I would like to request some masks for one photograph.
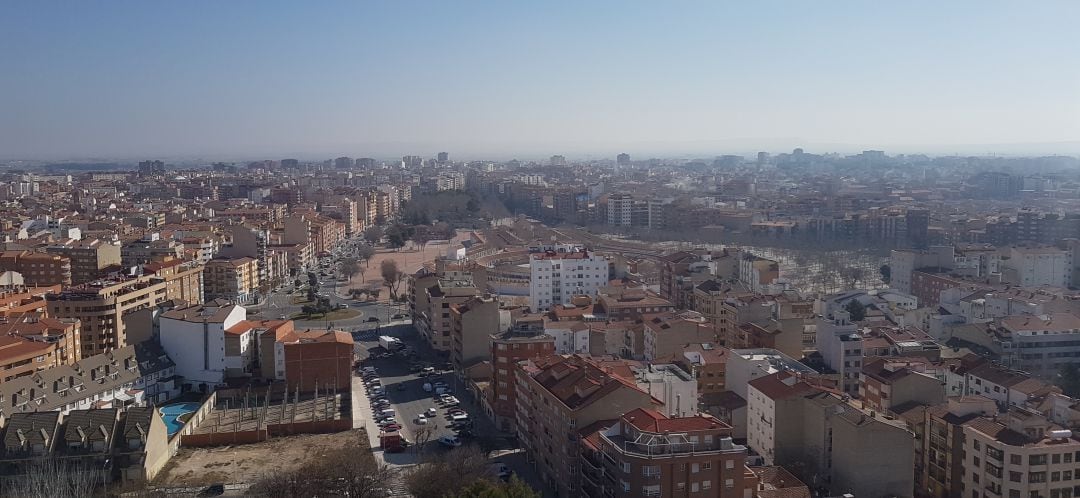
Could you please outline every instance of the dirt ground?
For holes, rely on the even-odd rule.
[[[362,429],[331,434],[314,434],[274,438],[262,443],[243,445],[206,448],[183,448],[170,461],[154,481],[154,485],[167,487],[190,486],[194,487],[222,483],[252,483],[267,474],[285,470],[292,470],[307,462],[325,456],[328,450],[351,446],[368,449],[367,437]],[[366,450],[363,455],[371,455]]]
[[[359,274],[355,275],[351,281],[346,284],[346,288],[380,288],[380,300],[388,300],[388,291],[383,284],[380,268],[383,260],[392,259],[397,261],[399,270],[408,274],[414,273],[422,267],[424,263],[432,261],[438,256],[444,255],[452,247],[460,247],[460,244],[434,243],[429,243],[421,250],[417,249],[411,242],[403,248],[396,250],[380,247],[364,268],[363,279]],[[453,240],[457,242],[468,240],[470,231],[461,229]],[[404,292],[404,283],[399,288],[399,292]]]

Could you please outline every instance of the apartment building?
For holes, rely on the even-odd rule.
[[[1001,261],[1002,276],[1005,281],[1026,287],[1047,286],[1066,288],[1072,284],[1072,276],[1073,268],[1070,255],[1067,251],[1054,247],[1013,247],[1008,250],[1008,258]]]
[[[351,387],[354,344],[352,337],[349,333],[338,330],[294,330],[276,338],[275,351],[280,343],[284,364],[284,380],[290,391],[298,390],[304,393],[316,391],[325,392],[348,392]]]
[[[643,320],[644,360],[651,362],[664,358],[668,358],[680,351],[687,344],[713,342],[714,338],[712,327],[701,314],[690,311],[672,312],[645,314]]]
[[[35,375],[17,378],[0,384],[0,420],[18,413],[45,412],[54,411],[65,414],[76,409],[140,406],[163,403],[179,395],[180,387],[173,362],[156,343],[147,342],[121,348],[85,359],[70,365],[61,365],[40,371]]]
[[[132,279],[118,277],[108,280],[98,280],[69,288],[59,293],[46,295],[49,317],[78,319],[81,328],[75,338],[76,348],[75,360],[86,358],[148,339],[150,331],[139,331],[140,335],[129,338],[127,322],[124,317],[134,311],[156,307],[169,300],[167,285],[162,278],[145,276]]]
[[[55,358],[55,365],[75,363],[77,346],[76,339],[80,326],[80,321],[73,319],[58,319],[45,316],[43,312],[28,312],[0,317],[0,336],[20,339],[40,344],[46,344],[51,346],[48,350]],[[43,363],[53,366],[47,357],[42,361],[38,361],[35,355],[35,363]],[[17,345],[16,350],[23,350],[28,348]]]
[[[481,294],[472,281],[471,276],[452,276],[443,279],[436,274],[413,275],[409,289],[409,298],[414,324],[421,336],[437,351],[452,351],[452,324],[450,308],[452,304],[460,304]]]
[[[166,259],[168,260],[151,262],[143,266],[144,275],[160,278],[164,281],[168,300],[180,300],[189,304],[197,304],[205,301],[203,290],[204,267],[197,261],[187,261],[176,259]]]
[[[634,384],[631,373],[624,363],[601,364],[594,358],[574,355],[570,356],[553,356],[518,362],[516,372],[516,431],[529,461],[534,463],[543,481],[558,491],[560,496],[578,496],[581,487],[578,436],[581,429],[601,420],[609,420],[638,408],[654,408],[658,403],[649,394]]]
[[[490,355],[492,366],[492,376],[487,404],[491,407],[492,417],[498,427],[505,431],[513,431],[516,420],[517,401],[516,376],[515,370],[517,363],[522,361],[549,357],[555,354],[554,338],[545,332],[542,320],[515,321],[509,329],[492,335]]]
[[[718,315],[718,340],[723,341],[725,346],[734,349],[742,349],[752,347],[752,343],[740,326],[750,323],[767,323],[776,317],[777,303],[773,298],[759,294],[754,293],[730,296],[717,305]]]
[[[1055,425],[1038,413],[1014,407],[1005,413],[994,417],[979,417],[964,425],[963,460],[964,469],[962,487],[969,496],[981,495],[1008,497],[1055,498],[1074,496],[1080,484],[1080,476],[1076,475],[1080,457],[1080,439],[1071,430]]]
[[[859,397],[865,408],[885,413],[893,412],[897,408],[910,403],[936,405],[944,402],[946,393],[944,382],[930,375],[907,368],[903,362],[895,362],[885,358],[872,358],[863,365],[860,378]]]
[[[0,286],[0,317],[17,315],[25,313],[44,313],[47,307],[45,298],[47,294],[60,292],[63,288],[59,284],[50,286],[38,287],[27,287],[17,284]]]
[[[121,249],[119,245],[114,245],[98,239],[67,240],[45,247],[46,252],[70,258],[71,264],[71,284],[78,285],[99,279],[106,268],[115,267],[121,264]]]
[[[72,285],[72,267],[70,258],[53,254],[25,250],[21,251],[0,251],[0,272],[7,271],[17,272],[22,276],[24,285],[35,286]]]
[[[831,369],[839,374],[841,382],[841,388],[843,392],[854,396],[858,396],[860,374],[862,369],[863,354],[862,337],[858,333],[857,326],[851,321],[850,314],[846,311],[833,311],[828,315],[819,317],[817,321],[816,343],[826,365]]]
[[[749,496],[757,483],[755,474],[744,465],[748,448],[734,443],[731,436],[731,427],[708,415],[668,417],[654,410],[639,408],[624,414],[612,422],[597,422],[600,428],[582,433],[580,466],[581,486],[579,496],[594,497],[682,497],[687,496],[737,498]]]
[[[837,394],[816,388],[786,371],[753,380],[748,388],[748,445],[765,458],[766,463],[790,466],[802,480],[815,479],[820,486],[835,494],[850,493],[860,496],[914,496],[915,462],[913,436],[904,423],[893,418],[858,408]]]
[[[257,259],[247,257],[238,258],[214,258],[204,266],[204,292],[206,300],[224,299],[237,304],[251,304],[257,302],[259,291],[259,271]]]
[[[911,410],[911,415],[905,417],[913,428],[916,435],[915,446],[917,450],[916,477],[917,490],[933,498],[966,498],[962,484],[965,477],[964,426],[981,416],[997,414],[997,407],[993,400],[977,395],[948,397],[944,403],[925,407],[919,406]]]
[[[498,299],[489,295],[471,297],[463,302],[450,305],[449,310],[451,322],[451,343],[450,358],[455,370],[461,373],[467,367],[477,362],[490,359],[490,345],[491,337],[500,331],[500,305]]]
[[[557,304],[568,305],[573,297],[582,295],[593,296],[609,281],[609,264],[606,258],[590,253],[584,249],[577,248],[564,252],[549,251],[533,255],[530,259],[530,306],[533,311],[544,311]]]
[[[186,385],[205,392],[223,383],[229,374],[240,375],[251,372],[255,353],[255,336],[252,325],[246,321],[246,311],[243,307],[223,301],[211,301],[207,303],[172,309],[163,313],[160,318],[159,343],[176,365],[176,371]]]
[[[183,259],[185,255],[184,243],[174,240],[161,238],[158,232],[148,234],[139,240],[128,242],[121,247],[121,265],[126,268],[143,265],[155,260],[174,259]]]

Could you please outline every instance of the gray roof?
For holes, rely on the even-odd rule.
[[[5,425],[4,442],[5,453],[15,453],[23,451],[36,444],[44,445],[48,450],[51,446],[53,437],[60,417],[60,412],[47,412],[43,413],[15,413],[8,418]]]
[[[154,407],[150,406],[140,407],[132,406],[125,409],[123,426],[118,430],[122,431],[124,441],[129,441],[135,439],[141,440],[144,444],[152,422],[152,418],[156,416]]]
[[[65,430],[63,437],[66,443],[71,444],[75,443],[86,444],[97,441],[103,441],[110,447],[113,439],[113,434],[118,416],[119,410],[114,408],[74,410],[66,415],[64,421]]]
[[[9,416],[18,413],[37,412],[57,410],[68,404],[102,393],[114,390],[141,377],[173,367],[174,363],[157,343],[149,341],[86,358],[74,364],[58,366],[44,370],[0,384],[0,415]]]

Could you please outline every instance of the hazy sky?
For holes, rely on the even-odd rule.
[[[111,1],[0,2],[0,158],[305,156],[430,154],[447,149],[456,158],[628,152],[726,152],[817,144],[816,151],[828,148],[921,146],[979,153],[985,144],[1080,142],[1080,1],[791,1],[687,2],[389,1],[371,2]]]

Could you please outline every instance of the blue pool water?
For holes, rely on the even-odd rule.
[[[185,424],[179,420],[179,417],[184,414],[196,411],[200,407],[200,403],[196,402],[185,402],[162,406],[159,410],[166,425],[170,437],[180,430]]]

